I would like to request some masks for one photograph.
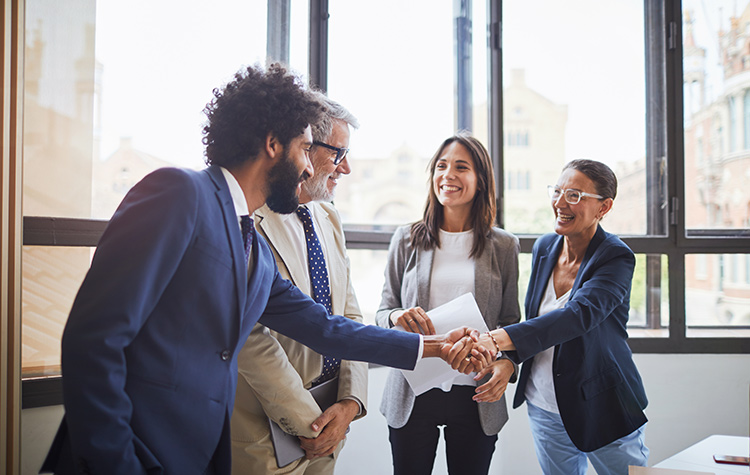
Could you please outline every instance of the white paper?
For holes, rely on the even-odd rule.
[[[427,312],[434,325],[437,334],[442,334],[462,326],[466,326],[477,329],[482,333],[488,331],[487,327],[472,293],[467,293],[451,301]],[[440,358],[423,358],[418,361],[414,370],[401,370],[407,381],[417,396],[452,379],[461,374]],[[403,329],[399,325],[393,328]]]

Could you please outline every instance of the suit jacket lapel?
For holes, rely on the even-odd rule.
[[[431,279],[431,274],[434,252],[432,249],[423,249],[417,246],[417,265],[418,287],[418,300],[417,305],[421,307],[426,311],[429,309],[429,302],[430,296],[429,291]]]
[[[306,267],[301,268],[296,261],[292,262],[289,259],[293,256],[298,256],[300,251],[293,243],[284,227],[282,219],[278,214],[271,212],[265,205],[255,212],[258,219],[258,225],[263,231],[268,238],[267,242],[277,253],[289,273],[292,283],[307,293],[310,292],[311,286],[308,273]],[[288,219],[297,219],[294,215]]]
[[[328,259],[326,263],[331,289],[347,289],[346,281],[347,275],[345,264],[341,259],[333,258],[337,250],[335,249],[336,243],[333,225],[330,219],[329,213],[321,207],[317,206],[315,212],[317,229],[320,234],[321,245],[324,241],[328,249]],[[341,300],[345,300],[347,292],[339,292],[335,294]],[[336,304],[332,302],[334,308],[339,308]]]
[[[248,270],[245,261],[244,247],[235,209],[228,186],[221,170],[218,166],[211,166],[206,171],[216,187],[216,196],[224,219],[225,229],[235,265],[235,283],[238,307],[239,309],[244,309],[247,297],[246,285],[248,280],[247,275]],[[241,310],[238,320],[238,328],[245,312]],[[255,256],[257,260],[257,252]]]
[[[536,281],[529,284],[534,287],[534,292],[530,308],[528,309],[527,318],[532,318],[538,316],[538,310],[549,280],[556,263],[562,244],[562,236],[558,236],[550,245],[546,250],[546,252],[539,257],[539,271],[536,277]]]
[[[600,245],[604,240],[606,236],[602,227],[597,225],[597,230],[588,247],[580,266],[575,280],[572,287],[570,298],[572,298],[578,288],[580,288],[583,277],[586,271],[586,269]]]
[[[492,275],[491,264],[493,261],[495,248],[491,245],[491,241],[489,241],[480,257],[475,260],[475,271],[474,296],[482,316],[489,315],[488,311],[490,295],[490,287],[492,283]]]

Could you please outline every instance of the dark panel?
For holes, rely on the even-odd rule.
[[[22,409],[59,405],[63,404],[62,389],[62,377],[50,377],[48,378],[34,379],[22,381]]]

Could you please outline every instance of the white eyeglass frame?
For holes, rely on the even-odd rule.
[[[596,194],[584,192],[574,189],[561,189],[554,185],[548,185],[547,187],[548,193],[551,199],[557,200],[560,195],[562,195],[567,203],[574,205],[579,203],[582,198],[589,197],[598,199],[603,201],[604,197],[603,196]],[[577,200],[570,199],[568,195],[569,191],[575,193],[579,196]]]

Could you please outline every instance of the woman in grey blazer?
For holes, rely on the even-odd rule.
[[[494,329],[520,321],[518,297],[518,265],[519,243],[516,237],[494,226],[495,216],[495,188],[492,162],[487,151],[479,141],[465,133],[459,133],[443,142],[430,163],[430,189],[423,219],[417,223],[399,228],[395,233],[390,244],[381,303],[375,318],[379,326],[388,327],[399,325],[407,331],[434,335],[434,326],[425,312],[468,292],[472,292],[489,329]],[[457,375],[453,380],[416,396],[400,371],[391,371],[386,384],[381,410],[388,422],[395,475],[431,474],[439,437],[439,426],[444,426],[448,469],[451,474],[487,474],[499,432],[508,418],[504,394],[509,380],[515,381],[516,367],[507,359],[502,357],[492,363],[486,377],[478,383],[474,376]]]

